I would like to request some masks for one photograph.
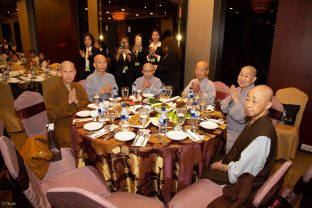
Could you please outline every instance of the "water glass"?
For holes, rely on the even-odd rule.
[[[199,103],[200,113],[202,114],[206,111],[208,104],[207,100],[205,99],[200,99]]]
[[[99,104],[100,95],[97,93],[96,92],[93,96],[93,101],[96,106],[100,105]]]
[[[175,126],[175,130],[182,130],[182,125],[185,123],[186,117],[187,112],[185,108],[177,108],[176,111],[176,117],[177,125]]]
[[[112,123],[113,125],[115,120],[115,119],[117,115],[116,111],[112,110],[109,110],[107,113],[108,116]]]
[[[97,110],[93,110],[95,111],[91,111],[90,114],[90,115],[93,119],[93,121],[96,121],[96,119],[98,116],[99,115]]]
[[[173,91],[173,87],[168,85],[169,86],[165,86],[166,92],[166,97],[170,98],[172,95]]]
[[[129,95],[129,87],[122,87],[121,90],[122,96],[123,98],[127,98]]]
[[[147,124],[149,117],[150,112],[149,111],[147,108],[144,108],[140,109],[138,113],[139,113],[139,120],[143,128],[144,126],[145,128],[146,123]]]

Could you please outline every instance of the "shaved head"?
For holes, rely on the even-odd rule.
[[[63,61],[60,65],[60,69],[61,71],[67,68],[71,68],[75,70],[76,70],[75,67],[75,66],[72,62],[68,61]]]
[[[262,116],[266,115],[271,107],[272,105],[273,92],[271,88],[269,86],[265,85],[258,85],[251,89],[249,93],[246,98],[245,105],[245,111],[248,116],[251,117],[251,120],[255,120]]]
[[[99,54],[95,56],[94,61],[95,62],[101,60],[103,60],[103,58],[106,62],[106,57],[104,55],[100,54]]]
[[[145,63],[143,66],[143,70],[146,70],[144,69],[149,70],[154,70],[154,66],[150,63]]]
[[[243,71],[243,69],[246,73],[250,73],[254,78],[257,74],[257,71],[255,67],[251,66],[246,66],[242,67],[241,71]]]
[[[209,65],[207,61],[205,61],[201,60],[203,61],[198,61],[196,64],[195,68],[200,68],[198,67],[203,68],[205,68],[203,69],[208,70]]]

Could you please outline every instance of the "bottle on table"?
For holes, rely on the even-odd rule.
[[[190,117],[191,119],[190,124],[192,129],[196,129],[197,127],[197,122],[199,118],[199,108],[197,103],[195,102],[193,102],[192,107],[190,111]]]
[[[132,96],[136,98],[137,94],[137,87],[135,83],[132,85]]]
[[[159,133],[162,134],[166,134],[167,132],[168,119],[167,114],[166,108],[163,106],[160,113],[159,120]]]
[[[128,112],[126,108],[126,103],[123,103],[122,106],[120,115],[121,117],[121,125],[123,128],[127,128],[128,126],[128,122],[129,116]]]
[[[104,123],[105,122],[105,118],[106,110],[104,103],[102,99],[100,99],[98,109],[99,121]]]

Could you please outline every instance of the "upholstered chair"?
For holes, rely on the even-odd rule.
[[[216,98],[217,100],[221,100],[225,98],[230,95],[230,89],[227,85],[220,81],[215,81],[214,84],[215,84],[216,92]]]
[[[61,81],[61,77],[57,76],[52,76],[42,81],[42,86],[43,98],[46,103],[47,95],[47,94],[50,88],[56,85],[56,83],[60,82]]]

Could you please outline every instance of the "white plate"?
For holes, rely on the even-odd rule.
[[[214,129],[218,128],[218,124],[214,123],[216,122],[208,121],[203,121],[205,122],[201,122],[200,125],[202,127],[206,129]]]
[[[145,93],[141,95],[146,98],[151,98],[155,96],[154,94],[149,93]]]
[[[166,133],[166,136],[171,139],[174,140],[182,140],[186,138],[187,138],[187,134],[185,132],[181,131],[177,131],[173,130],[174,131],[170,131]]]
[[[119,131],[121,132],[117,132],[114,137],[116,137],[114,138],[120,141],[127,141],[131,140],[135,138],[136,134],[130,131]]]
[[[96,109],[96,105],[93,103],[91,103],[87,105],[87,107],[92,109]]]
[[[97,122],[91,122],[86,124],[82,127],[85,129],[91,131],[97,130],[103,127],[103,123]]]
[[[77,116],[82,117],[89,117],[90,115],[90,111],[86,110],[82,111],[80,111],[76,113]]]
[[[155,126],[158,127],[159,127],[159,121],[157,117],[154,117],[150,118],[151,123]]]
[[[114,98],[110,97],[109,100],[113,102],[113,100],[114,102],[116,98]],[[118,96],[117,101],[119,101],[123,98],[119,97]]]

